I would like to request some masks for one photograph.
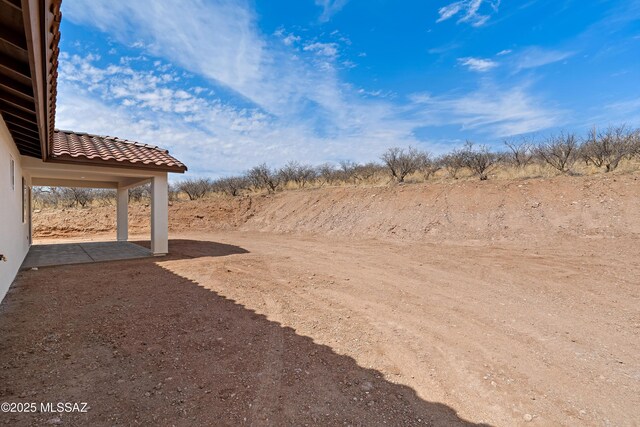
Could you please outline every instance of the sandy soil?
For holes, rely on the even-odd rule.
[[[0,307],[0,402],[89,402],[88,414],[0,414],[0,423],[26,425],[44,423],[70,425],[227,425],[545,425],[635,426],[640,420],[640,184],[637,174],[488,182],[468,182],[377,188],[333,188],[238,199],[219,198],[172,204],[170,253],[169,257],[89,265],[56,267],[22,272]],[[36,215],[35,226],[38,236],[113,238],[113,207],[41,212]],[[131,209],[131,230],[145,233],[149,207],[134,205]]]
[[[640,294],[640,247],[636,239],[564,239],[553,244],[529,242],[503,244],[407,242],[245,232],[173,235],[168,258],[49,268],[23,272],[2,305],[0,320],[1,401],[87,401],[91,408],[88,414],[0,415],[0,420],[28,424],[37,421],[76,425],[153,424],[157,425],[236,424],[269,425],[446,425],[474,423],[497,425],[636,425],[640,416]]]

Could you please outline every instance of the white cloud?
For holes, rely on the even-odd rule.
[[[330,115],[339,115],[334,108],[343,108],[347,105],[335,67],[327,61],[319,63],[297,56],[290,47],[264,36],[257,27],[255,14],[248,1],[213,0],[209,2],[180,2],[176,0],[160,0],[150,3],[115,0],[105,3],[97,3],[88,8],[83,0],[65,0],[64,16],[74,22],[97,27],[127,46],[131,40],[143,40],[146,53],[163,59],[238,93],[270,114],[282,116],[301,110],[309,103],[315,104]],[[319,44],[314,45],[326,60],[338,52],[338,44]],[[332,2],[327,4],[327,10],[334,10],[344,2]]]
[[[290,46],[297,42],[301,40],[301,37],[293,35],[294,34],[290,34],[283,38],[283,43],[288,46]]]
[[[640,121],[640,98],[632,98],[612,103],[606,104],[597,108],[597,112],[590,117],[587,122],[598,124],[606,124],[615,125],[626,124],[635,127]]]
[[[211,97],[199,86],[185,87],[183,82],[175,79],[165,79],[152,68],[148,70],[135,69],[138,64],[100,66],[88,58],[63,54],[60,58],[59,99],[57,114],[57,127],[99,134],[108,134],[165,147],[189,166],[191,173],[215,176],[239,172],[264,161],[276,166],[293,159],[314,163],[344,159],[363,161],[373,160],[392,143],[418,144],[411,132],[417,123],[397,117],[397,106],[378,100],[367,100],[356,97],[350,100],[343,100],[333,94],[331,85],[318,88],[328,93],[325,105],[334,104],[332,111],[305,117],[277,116],[266,114],[258,108],[241,108]],[[176,71],[169,71],[169,75],[177,75]],[[320,85],[328,84],[319,80]]]
[[[321,23],[322,22],[327,22],[348,3],[349,0],[315,0],[315,4],[322,7],[323,11],[319,19]]]
[[[239,172],[264,161],[277,166],[291,159],[316,163],[346,159],[361,161],[373,160],[390,145],[420,145],[413,132],[417,127],[453,124],[491,134],[545,127],[555,112],[545,109],[521,89],[519,106],[517,96],[492,99],[493,93],[474,93],[467,96],[431,98],[428,103],[413,103],[410,108],[392,102],[393,97],[361,92],[340,79],[339,72],[343,62],[334,60],[346,42],[297,41],[309,54],[282,42],[285,32],[265,37],[257,28],[253,11],[243,1],[213,0],[207,3],[160,0],[148,3],[113,0],[107,5],[99,2],[89,8],[81,0],[64,0],[64,16],[77,23],[97,27],[127,47],[134,41],[143,40],[142,55],[117,62],[118,58],[95,59],[61,55],[57,119],[57,126],[93,133],[109,134],[167,147],[189,166],[192,173],[216,175]],[[205,79],[191,85],[183,70]],[[230,92],[241,95],[220,97],[217,92]],[[501,115],[487,111],[492,109],[500,109]],[[506,116],[509,108],[513,110],[514,117]],[[152,63],[162,61],[157,69]]]
[[[533,46],[526,49],[514,56],[514,66],[517,71],[539,67],[564,60],[574,55],[576,53],[572,51],[552,50],[546,49],[535,46]]]
[[[131,41],[155,56],[162,57],[191,71],[217,81],[250,98],[256,90],[255,85],[260,78],[269,59],[265,57],[265,43],[255,29],[255,15],[244,1],[232,2],[217,0],[210,3],[198,2],[183,2],[174,0],[145,2],[118,0],[106,2],[92,2],[89,6],[84,0],[67,0],[64,7],[65,18],[74,22],[88,24],[105,32],[125,45],[132,45]]]
[[[291,46],[295,44],[300,41],[301,41],[302,38],[292,33],[287,34],[284,28],[280,26],[274,33],[275,36],[281,38],[283,43],[287,46]]]
[[[496,54],[498,56],[502,56],[507,55],[513,52],[512,51],[511,49],[506,49],[501,51]]]
[[[468,23],[475,27],[479,27],[485,24],[490,19],[490,14],[481,13],[482,6],[485,5],[490,8],[490,13],[494,13],[498,10],[501,0],[460,0],[441,7],[438,11],[439,17],[436,22],[439,23],[452,18],[458,15],[460,16],[456,23]]]
[[[413,112],[428,125],[441,125],[445,124],[458,125],[465,131],[476,130],[489,134],[494,137],[500,137],[514,135],[542,130],[562,124],[565,116],[564,111],[546,106],[542,99],[529,95],[527,85],[505,88],[487,85],[475,91],[464,95],[432,96],[428,94],[415,94],[411,97]]]
[[[311,43],[304,46],[303,51],[311,51],[324,56],[332,58],[336,57],[338,54],[338,45],[335,43],[326,43],[314,42],[316,43]]]
[[[478,58],[468,57],[460,58],[459,57],[458,62],[462,65],[467,66],[470,70],[480,72],[486,72],[498,66],[498,63],[489,59]]]

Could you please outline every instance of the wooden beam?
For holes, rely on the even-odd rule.
[[[40,156],[39,155],[33,152],[27,151],[21,151],[20,154],[21,156],[25,156],[29,157],[38,158],[39,160]]]
[[[31,142],[24,141],[22,140],[18,137],[19,138],[13,138],[13,140],[16,144],[18,146],[18,150],[20,150],[20,153],[28,153],[40,157],[40,152],[39,147],[37,147]]]
[[[0,53],[0,74],[10,77],[24,84],[30,84],[31,80],[30,75],[29,64],[16,59],[6,54]]]
[[[4,116],[5,122],[9,123],[13,123],[21,126],[30,129],[33,127],[37,128],[37,125],[34,125],[31,121],[25,120],[19,117],[14,116],[10,114],[6,114],[8,115]]]
[[[30,85],[26,85],[15,80],[9,78],[5,76],[0,76],[0,87],[13,94],[28,100],[33,101],[33,89]]]
[[[21,136],[21,137],[30,138],[36,141],[39,141],[39,137],[36,131],[19,126],[13,124],[7,123],[8,127],[11,132]]]
[[[35,106],[33,101],[29,101],[24,99],[4,90],[4,88],[0,87],[0,100],[2,100],[9,104],[10,104],[16,108],[35,114]]]
[[[26,51],[27,49],[27,41],[25,35],[19,31],[15,31],[8,27],[3,24],[0,28],[0,38],[9,44],[12,45],[16,48]]]
[[[37,140],[39,140],[39,136],[36,130],[34,130],[38,128],[31,127],[27,127],[4,121],[11,132],[17,131],[19,133],[24,136],[28,136]]]
[[[27,141],[22,140],[20,137],[13,137],[14,141],[16,145],[21,153],[27,153],[31,155],[35,156],[39,158],[40,156],[40,152],[39,147],[34,148],[34,144]]]
[[[5,103],[0,99],[0,111],[3,115],[8,115],[19,118],[30,123],[37,125],[37,120],[34,113],[29,113],[23,110],[17,108],[9,104]]]
[[[19,143],[31,148],[30,149],[35,153],[39,151],[38,149],[39,147],[38,143],[28,138],[26,138],[21,135],[16,134],[12,134],[13,140],[17,143]]]
[[[1,3],[3,3],[14,8],[18,11],[21,11],[22,9],[21,4],[21,0],[1,0]]]

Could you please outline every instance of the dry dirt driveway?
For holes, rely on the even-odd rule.
[[[560,242],[489,243],[485,242],[403,242],[235,232],[172,236],[170,257],[89,265],[58,267],[22,272],[0,309],[0,391],[3,401],[87,401],[91,408],[87,414],[0,414],[0,422],[28,424],[47,422],[68,425],[445,425],[485,423],[492,425],[637,425],[640,415],[640,246],[635,239],[571,239]]]

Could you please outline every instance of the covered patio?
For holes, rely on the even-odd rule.
[[[150,217],[151,229],[151,252],[136,245],[118,245],[113,242],[102,242],[102,244],[78,244],[74,246],[56,245],[33,245],[22,267],[36,266],[42,260],[58,260],[62,263],[72,263],[93,262],[106,259],[126,259],[151,254],[157,256],[168,254],[168,172],[184,173],[187,167],[171,156],[167,151],[155,146],[133,142],[113,137],[93,135],[68,131],[54,130],[50,159],[45,162],[35,158],[24,158],[24,169],[30,176],[32,186],[103,188],[116,190],[117,229],[116,238],[118,243],[126,243],[128,239],[128,213],[129,189],[142,185],[151,184],[151,213]]]
[[[151,183],[151,254],[156,255],[168,254],[168,172],[183,173],[187,170],[185,165],[157,146],[138,143],[114,137],[59,130],[55,128],[61,12],[61,0],[14,0],[0,2],[0,157],[3,169],[0,178],[0,260],[0,298],[1,301],[29,252],[32,241],[31,222],[31,186],[107,188],[117,190],[117,242],[128,241],[128,194],[130,188]],[[40,248],[35,247],[30,254],[32,261]],[[86,254],[93,261],[102,257]],[[70,252],[81,253],[77,247]]]

